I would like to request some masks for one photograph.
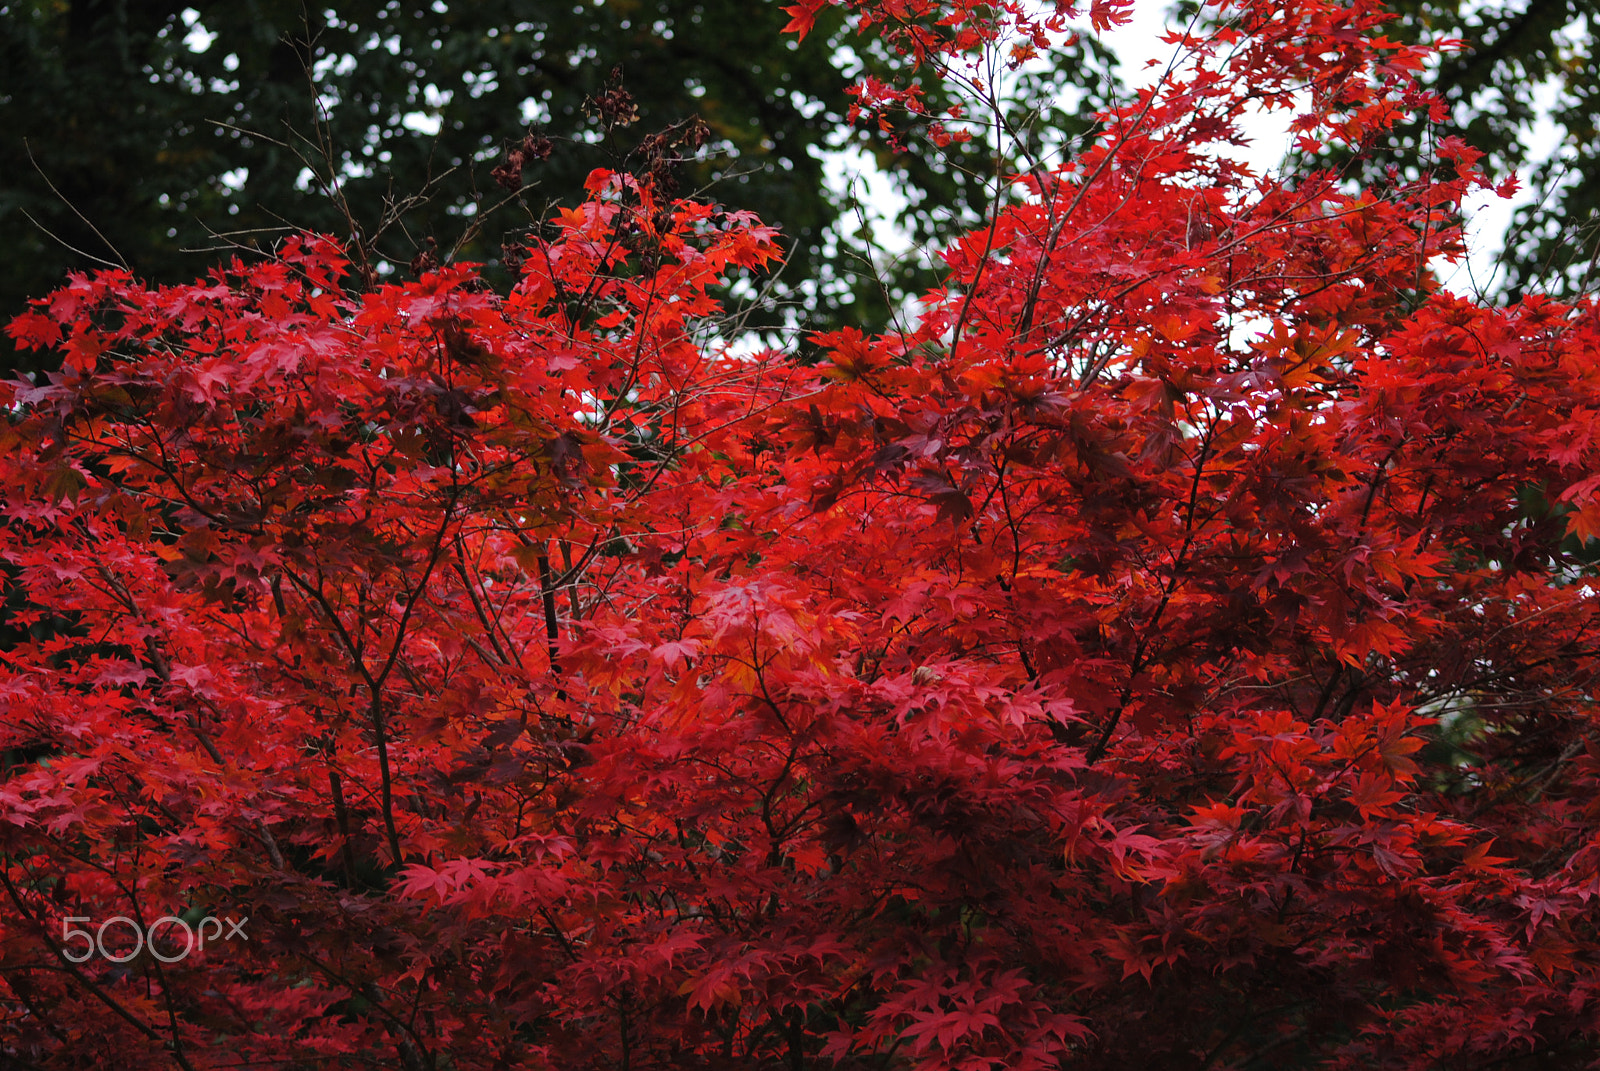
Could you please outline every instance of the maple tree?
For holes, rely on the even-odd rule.
[[[1229,3],[1209,31],[1070,161],[1005,177],[1014,196],[943,255],[948,279],[903,331],[825,335],[821,365],[727,344],[715,291],[727,274],[772,265],[777,235],[752,216],[666,195],[645,175],[594,173],[585,205],[558,213],[503,297],[461,265],[365,290],[336,242],[308,236],[189,286],[149,287],[120,272],[77,277],[11,325],[15,339],[62,353],[60,373],[10,384],[0,442],[7,641],[0,657],[0,1042],[19,1067],[167,1066],[1144,1068],[1592,1066],[1597,1047],[1600,742],[1592,733],[1600,395],[1594,303],[1480,307],[1439,289],[1428,262],[1461,253],[1459,199],[1482,183],[1471,148],[1452,142],[1420,180],[1359,189],[1332,173],[1258,175],[1226,153],[1249,104],[1290,111],[1298,138],[1356,150],[1437,102],[1415,87],[1430,50],[1387,41],[1374,3]],[[852,0],[846,14],[906,57],[905,79],[858,88],[863,116],[917,107],[930,77],[983,93],[985,65],[1047,47],[1071,11],[955,0]],[[221,914],[249,918],[249,940],[177,953],[166,935],[134,956],[133,927]],[[74,961],[62,923],[121,919],[107,957]],[[824,0],[800,0],[789,29],[803,34]],[[952,115],[936,141],[973,132]]]

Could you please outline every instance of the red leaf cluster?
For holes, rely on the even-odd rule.
[[[1236,141],[1246,100],[1302,109],[1301,136],[1359,146],[1426,102],[1408,80],[1424,54],[1385,42],[1376,6],[1246,3],[1068,164],[1016,177],[1018,197],[944,254],[949,277],[904,332],[824,335],[820,365],[718,340],[726,278],[774,261],[777,236],[757,221],[598,171],[586,205],[559,213],[504,298],[459,266],[362,292],[334,242],[308,237],[187,287],[147,287],[118,272],[76,278],[11,325],[15,338],[62,353],[59,374],[5,386],[1,428],[0,1051],[18,1066],[540,1068],[843,1066],[917,1069],[1590,1066],[1600,997],[1600,737],[1595,732],[1595,536],[1600,536],[1600,325],[1594,305],[1481,307],[1439,291],[1428,260],[1460,252],[1459,199],[1480,181],[1464,147],[1419,181],[1355,191],[1333,173],[1258,177],[1214,147]],[[849,9],[927,70],[1057,28],[1067,7],[862,0]],[[249,916],[249,941],[75,963],[63,923]],[[803,34],[822,4],[788,9]]]

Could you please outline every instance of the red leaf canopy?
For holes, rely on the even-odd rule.
[[[59,374],[6,386],[0,441],[4,634],[0,641],[0,1049],[17,1067],[924,1068],[1590,1067],[1597,1055],[1600,744],[1594,721],[1600,390],[1594,305],[1482,307],[1439,290],[1431,258],[1460,255],[1459,201],[1482,181],[1461,145],[1417,180],[1358,190],[1332,172],[1258,176],[1226,154],[1249,103],[1295,111],[1299,137],[1358,150],[1401,117],[1434,107],[1409,81],[1427,54],[1386,42],[1376,6],[1295,0],[1217,8],[1219,26],[1064,164],[1019,173],[994,217],[943,254],[949,276],[904,331],[823,336],[821,364],[723,341],[724,280],[774,262],[777,235],[754,219],[658,194],[647,177],[596,173],[587,205],[558,214],[508,297],[488,293],[465,266],[363,291],[334,241],[310,236],[188,287],[150,288],[119,272],[74,279],[11,326],[20,342],[60,348]],[[904,84],[864,84],[863,110],[917,109],[916,78],[973,78],[973,59],[1046,48],[1072,10],[928,0],[858,0],[846,14],[907,58]],[[248,919],[248,938],[186,949],[165,917]],[[822,4],[798,3],[790,29],[805,33]],[[80,956],[84,925],[109,955]]]

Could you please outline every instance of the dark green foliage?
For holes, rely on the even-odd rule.
[[[776,223],[794,248],[773,299],[803,300],[826,311],[811,323],[881,325],[897,295],[931,285],[933,275],[864,269],[851,206],[824,190],[822,152],[839,146],[850,85],[862,70],[881,71],[892,58],[840,51],[837,19],[798,42],[777,32],[787,19],[779,4],[734,0],[474,0],[467,2],[352,0],[305,6],[298,0],[25,0],[0,7],[0,231],[0,318],[9,318],[71,270],[123,260],[141,277],[183,282],[203,272],[228,245],[263,248],[290,229],[308,228],[354,239],[379,273],[403,272],[420,252],[492,264],[489,279],[502,282],[502,244],[537,224],[553,205],[580,200],[582,180],[595,166],[648,168],[640,141],[697,114],[710,128],[706,144],[670,169],[685,194],[708,186],[711,197]],[[918,242],[936,241],[977,219],[997,171],[983,138],[938,159],[894,152],[878,132],[857,132],[857,143],[895,172],[912,207],[905,224]],[[1011,123],[1032,125],[1056,139],[1088,129],[1077,116],[1037,110],[1062,82],[1091,86],[1081,114],[1100,104],[1107,60],[1078,47],[1053,77],[1041,76],[1009,104]],[[523,167],[521,194],[500,189],[492,174],[529,130],[553,142],[549,156]],[[634,98],[637,122],[606,121],[587,103],[618,84]],[[769,307],[750,326],[779,326],[782,311]],[[836,223],[844,241],[825,240]]]

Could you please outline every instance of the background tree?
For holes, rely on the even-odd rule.
[[[263,248],[298,228],[360,236],[359,249],[380,272],[403,268],[435,239],[440,257],[489,262],[488,278],[505,287],[500,248],[536,226],[551,206],[579,202],[584,178],[595,166],[623,166],[648,136],[698,115],[707,126],[705,145],[679,152],[678,183],[781,225],[790,247],[776,293],[839,322],[881,326],[898,294],[933,284],[927,269],[868,264],[851,203],[825,188],[821,156],[859,145],[900,181],[912,207],[900,222],[917,242],[941,241],[981,217],[994,166],[982,147],[950,146],[943,155],[894,153],[886,132],[854,133],[844,119],[856,77],[886,71],[896,57],[869,44],[850,50],[836,15],[802,43],[777,33],[789,17],[776,3],[729,0],[625,0],[577,5],[508,0],[464,3],[351,0],[310,6],[285,0],[220,3],[24,0],[0,7],[0,184],[0,238],[13,253],[0,271],[0,306],[9,317],[71,269],[124,260],[142,277],[176,283],[197,276],[228,246]],[[1108,62],[1087,43],[1067,51],[1048,73],[1030,75],[1009,88],[1014,121],[1062,137],[1089,129],[1088,114],[1107,101]],[[491,175],[529,130],[554,142],[549,155],[519,170],[523,189],[513,205],[491,212],[508,196]],[[614,69],[637,107],[637,121],[601,123],[589,103],[611,88]],[[1062,85],[1086,90],[1083,111],[1063,112],[1057,100]],[[748,322],[753,328],[786,322],[769,308]],[[928,105],[937,113],[949,99],[934,85]]]
[[[794,246],[773,294],[865,328],[885,324],[892,304],[934,283],[913,257],[891,263],[861,241],[850,201],[824,190],[818,153],[856,143],[899,180],[912,205],[903,221],[913,242],[937,245],[980,216],[993,162],[973,146],[950,145],[942,155],[892,153],[881,136],[840,137],[855,76],[886,71],[893,55],[865,44],[847,50],[836,15],[796,48],[773,33],[787,18],[778,5],[671,0],[562,8],[525,4],[342,3],[310,10],[296,4],[200,5],[79,0],[64,4],[20,2],[0,6],[5,62],[0,78],[0,231],[16,254],[0,273],[0,308],[12,315],[64,273],[122,255],[146,277],[173,282],[200,274],[220,243],[260,244],[298,227],[365,234],[375,263],[387,269],[408,264],[434,237],[443,253],[490,263],[490,279],[507,285],[498,265],[502,240],[532,227],[551,203],[573,203],[591,166],[620,163],[648,135],[700,113],[710,126],[710,143],[681,173],[681,182],[779,223]],[[1559,152],[1532,177],[1541,201],[1518,215],[1506,257],[1505,292],[1581,290],[1593,252],[1586,244],[1600,166],[1591,160],[1596,107],[1583,20],[1595,14],[1580,3],[1462,10],[1458,5],[1401,3],[1392,35],[1409,43],[1457,35],[1472,47],[1444,57],[1426,78],[1452,105],[1452,120],[1430,135],[1422,125],[1400,127],[1387,150],[1371,157],[1374,179],[1389,165],[1415,169],[1428,138],[1463,132],[1486,152],[1489,172],[1502,178],[1527,164],[1534,85],[1554,79]],[[1004,100],[1014,133],[1030,130],[1033,150],[1048,157],[1090,129],[1090,116],[1116,98],[1108,57],[1090,37],[1018,78]],[[527,172],[524,202],[485,223],[476,213],[502,200],[490,173],[523,137],[527,117],[558,149]],[[618,64],[641,110],[639,123],[602,132],[584,106]],[[781,322],[769,309],[751,323]]]

